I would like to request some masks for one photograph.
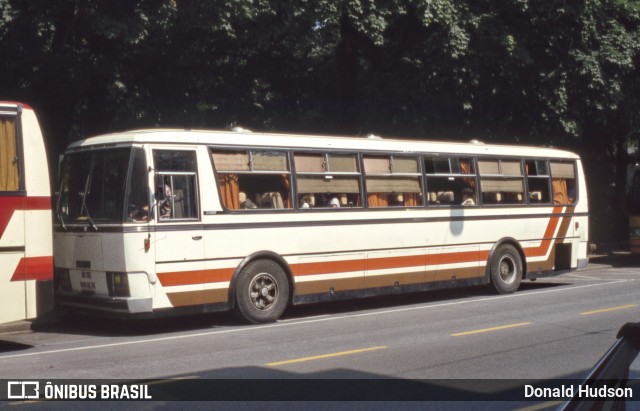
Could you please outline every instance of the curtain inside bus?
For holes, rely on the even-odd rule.
[[[570,203],[568,195],[566,179],[556,179],[552,179],[553,193],[554,204],[558,205],[559,204],[568,204]]]
[[[228,209],[232,210],[236,210],[240,209],[240,203],[239,182],[238,175],[234,174],[219,174],[220,188],[222,200],[224,204]]]
[[[16,126],[14,118],[0,118],[0,191],[17,191],[19,188],[19,178],[16,135]]]
[[[388,193],[369,193],[367,199],[368,197],[368,203],[369,207],[387,207],[389,204],[388,197]]]
[[[403,193],[404,205],[404,206],[409,207],[415,207],[421,205],[420,197],[420,193]]]
[[[558,162],[552,161],[550,164],[552,180],[553,196],[554,204],[572,204],[575,200],[575,173],[574,164],[569,162]]]

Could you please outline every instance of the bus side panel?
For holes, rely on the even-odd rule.
[[[26,272],[26,282],[27,318],[33,318],[51,310],[53,306],[53,264],[51,203],[48,165],[43,137],[35,113],[31,110],[24,110],[22,116],[22,126],[24,158],[24,174],[25,186],[27,194],[24,220],[25,242],[25,258],[23,262]]]
[[[0,313],[0,323],[15,321],[27,318],[26,299],[26,283],[25,279],[26,273],[24,264],[20,264],[24,260],[25,250],[24,223],[24,210],[23,212],[24,197],[0,197],[0,265],[1,269],[0,274],[0,299],[2,306]]]
[[[578,244],[572,257],[572,267],[583,268],[588,264],[588,243],[589,239],[588,194],[585,176],[582,166],[582,161],[578,159],[577,163],[579,187],[578,188],[579,197],[574,211],[577,215],[574,219],[573,224],[574,236],[577,237]]]
[[[47,162],[43,139],[35,114],[31,109],[13,105],[16,111],[15,122],[15,147],[8,149],[15,151],[19,172],[19,186],[5,187],[5,189],[18,191],[4,191],[0,199],[0,266],[3,270],[0,274],[0,300],[2,304],[0,315],[0,323],[36,317],[52,308],[52,264],[51,205]],[[3,140],[7,144],[12,144],[7,140]]]

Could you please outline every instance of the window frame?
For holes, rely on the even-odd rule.
[[[425,181],[425,187],[424,191],[426,198],[425,205],[430,208],[434,208],[469,207],[462,204],[462,201],[455,200],[455,194],[454,190],[446,190],[446,192],[451,191],[454,196],[452,202],[441,204],[438,199],[431,201],[430,181],[437,179],[448,179],[448,181],[459,179],[473,179],[474,189],[474,195],[473,199],[475,204],[471,207],[476,207],[480,205],[478,199],[479,176],[478,171],[478,157],[472,154],[458,153],[427,153],[422,155],[422,171]],[[436,170],[432,173],[427,172],[427,161],[431,159],[446,159],[448,163],[449,173],[440,172]],[[471,172],[467,174],[462,173],[460,164],[461,160],[469,160],[472,168]],[[454,170],[453,159],[457,160],[457,167],[460,172],[455,174]]]
[[[212,152],[239,152],[272,151],[286,154],[289,170],[276,173],[287,173],[290,183],[291,207],[280,210],[257,209],[253,210],[235,210],[227,207],[219,193],[220,201],[223,209],[229,212],[266,211],[297,211],[308,212],[312,210],[328,210],[328,207],[319,206],[308,209],[300,206],[300,177],[309,176],[335,177],[350,176],[355,177],[359,187],[360,204],[339,209],[372,210],[401,209],[408,208],[415,209],[468,207],[457,201],[454,192],[454,201],[450,203],[434,204],[430,199],[430,191],[434,178],[472,179],[474,194],[474,207],[546,207],[553,206],[553,199],[549,202],[534,202],[529,196],[529,180],[538,178],[542,180],[548,178],[549,192],[552,197],[552,187],[551,162],[566,163],[572,165],[576,184],[576,197],[572,205],[578,204],[577,190],[579,185],[576,160],[571,158],[541,157],[532,157],[524,155],[486,155],[471,153],[380,151],[338,149],[334,150],[307,148],[285,147],[264,147],[224,146],[209,145],[208,148],[218,188],[220,183],[220,174],[273,174],[275,171],[252,171],[252,167],[243,171],[219,170],[215,167]],[[391,177],[404,175],[417,178],[421,187],[421,204],[414,206],[393,205],[376,207],[369,206],[367,177]],[[516,191],[512,193],[522,195],[522,201],[505,201],[494,203],[482,201],[482,177],[520,181],[522,192]],[[418,173],[396,173],[391,170],[388,174],[374,171],[367,173],[365,164],[367,157],[389,158],[390,165],[397,158],[417,159]],[[332,171],[330,156],[354,156],[356,171]],[[295,158],[299,156],[318,156],[318,163],[322,163],[322,170],[312,171],[298,171]],[[549,176],[528,176],[526,166],[528,161],[544,162],[549,172]],[[449,172],[445,173],[439,170],[428,173],[427,162],[431,159],[447,159]],[[498,163],[498,174],[480,174],[480,165],[481,161],[493,161]],[[521,175],[505,172],[503,163],[518,163]],[[460,163],[467,160],[471,167],[471,172],[463,175]],[[451,162],[456,159],[457,165]]]
[[[232,213],[246,213],[289,212],[295,210],[297,206],[293,203],[295,196],[295,190],[293,181],[294,177],[293,166],[290,149],[277,147],[267,147],[253,146],[249,147],[241,146],[225,146],[207,145],[207,151],[214,174],[216,186],[221,207],[227,212]],[[291,207],[284,206],[283,208],[230,208],[224,198],[221,175],[234,175],[238,176],[243,175],[260,175],[265,176],[284,175],[288,175],[289,192]],[[246,153],[248,162],[248,168],[244,170],[219,170],[216,164],[215,153]],[[284,154],[287,170],[256,170],[253,158],[255,153],[262,153],[268,153],[270,152],[275,153]]]
[[[294,191],[294,197],[296,201],[294,209],[303,212],[329,210],[333,211],[338,210],[361,210],[366,209],[364,199],[365,194],[362,157],[363,153],[357,151],[335,150],[337,151],[319,150],[298,150],[294,149],[290,151],[291,160]],[[299,177],[321,177],[326,180],[331,180],[335,177],[342,178],[355,178],[359,191],[345,194],[357,194],[360,200],[360,204],[351,206],[329,207],[325,205],[307,208],[301,207],[298,200],[300,196],[307,193],[300,191]],[[322,171],[298,171],[296,160],[297,155],[305,156],[317,155],[322,158]],[[333,157],[353,157],[355,167],[355,171],[332,171],[330,158]]]
[[[553,205],[553,194],[551,182],[550,167],[550,163],[551,159],[547,158],[540,158],[524,157],[525,188],[527,195],[526,194],[527,205],[532,206],[549,206]],[[534,201],[531,197],[534,191],[532,191],[530,183],[531,180],[536,180],[540,181],[544,179],[546,180],[546,188],[548,199],[548,201]],[[545,163],[547,174],[545,175],[538,174],[537,170],[535,175],[530,175],[528,172],[528,162],[536,162],[536,170],[538,167],[537,163],[541,162]]]
[[[579,179],[577,165],[577,161],[572,159],[556,158],[548,158],[549,169],[551,189],[551,206],[574,206],[578,204],[579,196]],[[553,186],[554,176],[552,168],[552,163],[565,164],[570,165],[572,169],[573,178],[565,178],[566,180],[571,179],[574,183],[574,196],[573,200],[565,203],[555,203],[555,194]],[[569,191],[569,187],[567,187],[567,191]],[[563,177],[559,177],[560,180]]]
[[[199,182],[198,158],[196,149],[187,149],[183,148],[177,149],[172,149],[161,147],[154,147],[151,152],[151,156],[153,164],[154,176],[153,180],[154,188],[154,212],[155,220],[160,223],[185,222],[200,222],[202,218]],[[160,178],[164,185],[164,180],[168,175],[171,179],[173,185],[170,187],[172,195],[172,212],[175,212],[175,193],[173,183],[173,176],[193,176],[194,197],[193,202],[195,217],[183,217],[179,218],[173,217],[162,217],[159,208],[158,191],[158,181]],[[159,169],[155,154],[159,152],[190,153],[193,155],[194,166],[192,171],[183,171],[164,169]]]
[[[419,154],[384,152],[377,153],[361,153],[362,165],[363,190],[365,194],[363,198],[366,202],[365,208],[372,209],[407,208],[415,209],[416,208],[425,208],[425,189],[423,164],[423,156]],[[390,204],[378,206],[372,206],[370,203],[370,194],[386,193],[389,197],[394,192],[370,192],[368,178],[371,176],[372,180],[377,179],[387,179],[402,178],[406,179],[417,180],[418,186],[417,198],[419,199],[419,204],[414,205],[396,204]],[[415,161],[416,171],[412,172],[395,171],[394,162],[397,159],[409,159]],[[367,159],[386,159],[388,166],[388,171],[384,172],[377,170],[367,171]],[[410,192],[401,192],[397,194],[406,194]]]
[[[526,195],[527,191],[526,180],[525,158],[521,156],[479,156],[477,159],[477,172],[479,187],[479,194],[480,205],[486,207],[510,207],[527,206],[530,204]],[[494,191],[496,190],[485,191],[483,181],[483,179],[497,181],[520,180],[522,190],[519,194],[517,191],[512,192],[522,196],[522,201],[516,202],[503,202],[502,200],[494,202],[486,202],[484,198],[484,193],[502,193],[502,191]],[[498,161],[498,173],[488,173],[484,174],[480,172],[480,164],[484,161],[491,162]],[[503,162],[517,162],[520,166],[520,174],[504,174],[503,169]]]

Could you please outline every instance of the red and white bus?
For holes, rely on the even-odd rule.
[[[53,270],[51,201],[48,166],[42,134],[34,112],[29,106],[18,103],[0,101],[0,323],[4,323],[36,317],[52,308],[53,296]]]
[[[288,305],[293,304],[489,283],[500,293],[516,292],[521,281],[578,269],[587,265],[588,215],[587,191],[580,157],[570,152],[546,148],[381,139],[251,133],[243,129],[236,132],[145,130],[94,137],[69,145],[63,160],[54,239],[58,302],[69,308],[114,315],[143,316],[183,310],[209,311],[233,309],[244,320],[255,323],[277,320]]]

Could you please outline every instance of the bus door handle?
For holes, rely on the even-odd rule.
[[[195,241],[198,241],[202,239],[204,237],[200,236],[194,236],[191,238]]]

